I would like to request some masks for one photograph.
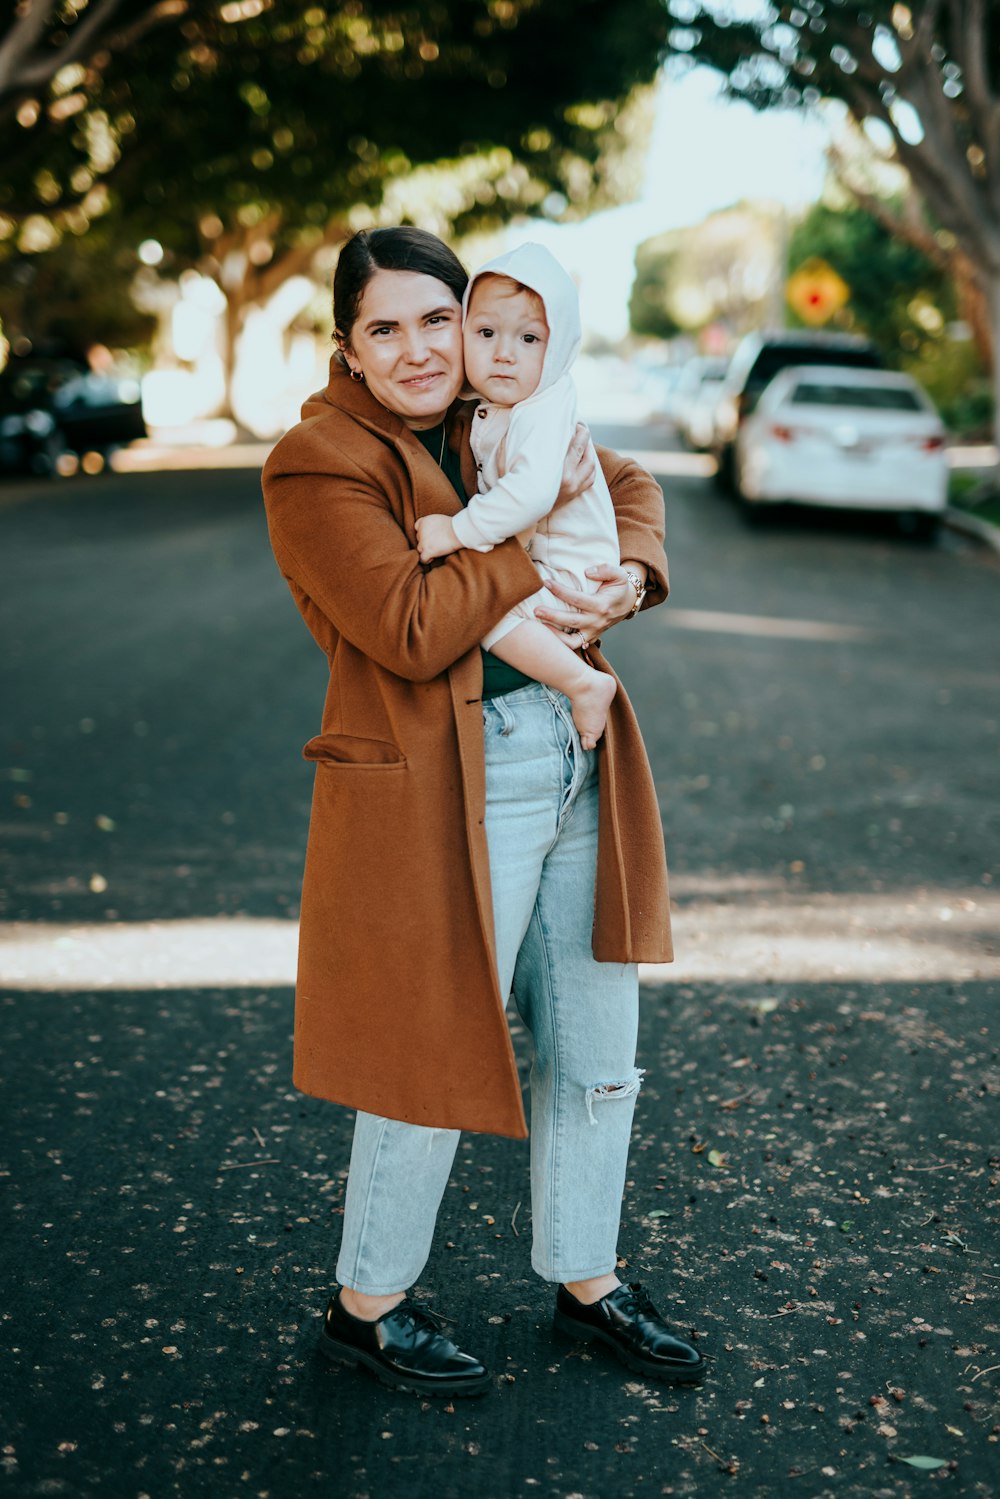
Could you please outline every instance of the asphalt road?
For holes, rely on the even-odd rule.
[[[254,471],[126,476],[0,490],[0,1001],[4,1010],[2,1166],[6,1195],[0,1389],[1,1461],[11,1495],[162,1496],[511,1496],[920,1495],[931,1482],[982,1499],[997,1493],[1000,1359],[997,1088],[1000,569],[995,557],[953,537],[921,547],[875,521],[790,515],[757,532],[675,454],[665,429],[599,433],[623,448],[663,452],[672,601],[612,633],[606,645],[639,711],[660,791],[676,907],[678,964],[645,976],[640,1093],[620,1245],[626,1278],[639,1278],[712,1359],[701,1391],[641,1383],[612,1361],[552,1341],[549,1290],[530,1273],[527,1150],[492,1137],[465,1137],[421,1287],[496,1372],[496,1388],[481,1402],[423,1403],[321,1362],[313,1341],[332,1282],[352,1115],[292,1089],[290,963],[312,775],[298,749],[318,728],[325,669],[273,565]],[[942,1458],[930,1475],[901,1460]]]

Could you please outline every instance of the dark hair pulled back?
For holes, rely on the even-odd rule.
[[[359,231],[346,243],[341,251],[333,281],[335,338],[342,347],[349,344],[365,288],[377,270],[406,271],[430,276],[444,283],[461,303],[468,280],[468,274],[456,255],[443,241],[430,232],[411,226],[394,227]]]

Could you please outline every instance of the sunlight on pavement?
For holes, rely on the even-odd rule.
[[[981,980],[1000,977],[1000,895],[980,888],[968,892],[924,889],[906,894],[780,894],[772,902],[755,898],[683,901],[672,916],[677,962],[665,965],[641,965],[641,977],[648,982],[686,980],[719,981],[759,980],[829,982],[845,980],[878,983]],[[680,893],[682,882],[675,880],[675,893]]]
[[[718,611],[687,609],[671,607],[665,617],[665,624],[681,629],[787,639],[843,641],[870,638],[872,632],[863,627],[829,622],[737,614]]]
[[[260,469],[273,444],[252,442],[216,447],[197,445],[138,444],[117,451],[111,455],[111,467],[118,473],[213,470],[218,469]]]
[[[622,455],[631,458],[655,475],[669,475],[699,477],[711,477],[717,472],[717,462],[711,455],[682,450],[654,450],[634,448],[624,445],[620,449]]]
[[[268,442],[215,444],[203,438],[189,443],[163,439],[135,443],[112,453],[109,464],[116,472],[126,473],[253,468],[261,467],[274,443]],[[655,475],[710,478],[717,472],[717,461],[709,454],[684,450],[635,448],[618,443],[618,452],[635,460]],[[950,464],[957,468],[990,467],[998,461],[997,449],[985,446],[952,448],[948,455]],[[624,425],[622,414],[601,413],[598,423]]]
[[[712,882],[705,880],[696,899],[682,899],[673,916],[677,962],[666,965],[642,965],[641,976],[647,982],[711,981],[915,982],[980,980],[1000,977],[1000,893],[926,890],[905,895],[777,895],[773,901],[762,899],[756,881],[749,881],[741,898],[739,883],[723,880],[718,900],[705,899]],[[77,991],[290,986],[296,973],[297,923],[275,919],[208,918],[157,922],[62,925],[54,923],[0,923],[0,985],[10,990]],[[700,888],[678,879],[675,890]]]

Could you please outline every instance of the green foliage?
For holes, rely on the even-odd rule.
[[[790,3],[761,3],[752,7],[722,0],[666,0],[673,22],[668,44],[675,55],[719,69],[727,78],[727,91],[761,109],[814,103],[825,97],[839,98],[862,113],[887,113],[861,106],[879,92],[882,78],[892,82],[893,69],[872,58],[875,37],[896,38],[905,48],[913,39],[925,5],[900,6],[893,0],[867,0],[863,7],[840,0],[794,0]],[[933,65],[968,54],[970,27],[989,83],[1000,85],[1000,5],[989,2],[978,8],[952,5],[935,6],[931,34],[940,53]],[[964,120],[970,139],[974,133],[970,119]],[[891,55],[883,46],[880,57]]]
[[[774,215],[763,206],[741,202],[709,215],[701,224],[669,231],[643,242],[636,250],[636,273],[629,307],[633,332],[669,338],[682,331],[693,332],[714,323],[723,324],[734,337],[764,322],[780,253],[780,226]]]
[[[954,286],[949,276],[912,245],[897,238],[861,208],[834,209],[820,203],[811,210],[793,232],[789,245],[789,271],[811,256],[818,256],[828,262],[850,287],[850,301],[830,326],[865,334],[874,340],[890,365],[913,374],[933,398],[949,427],[958,432],[988,435],[993,405],[987,374],[972,342],[949,338],[947,328],[958,316]],[[789,324],[804,326],[789,308]]]
[[[156,318],[139,310],[123,292],[134,270],[134,257],[129,246],[116,245],[104,226],[98,225],[81,240],[69,236],[46,254],[26,256],[12,252],[0,265],[4,325],[9,338],[28,332],[35,343],[50,343],[81,358],[94,343],[136,350],[146,347],[155,332]]]
[[[956,342],[945,337],[923,346],[917,355],[904,357],[899,365],[917,379],[930,394],[948,427],[954,432],[976,441],[990,441],[995,401],[989,378],[972,342]]]
[[[630,328],[636,335],[670,339],[682,331],[668,305],[671,280],[671,269],[677,259],[675,253],[668,250],[657,250],[655,243],[638,246],[635,259],[636,271],[630,295],[629,308]]]
[[[179,256],[192,260],[204,249],[205,224],[248,228],[267,222],[276,252],[321,233],[330,221],[356,205],[378,203],[387,182],[419,164],[500,148],[530,168],[536,203],[555,190],[571,202],[587,197],[600,156],[614,143],[620,110],[635,86],[652,80],[664,48],[668,21],[659,0],[432,0],[400,9],[377,0],[283,0],[272,6],[234,1],[189,6],[173,24],[162,24],[65,87],[58,82],[33,126],[0,122],[0,152],[13,167],[0,186],[0,212],[12,220],[68,213],[70,228],[103,212],[106,191],[119,220],[135,239],[153,235]],[[460,229],[508,214],[517,188],[498,171],[468,211]]]
[[[953,287],[948,276],[917,249],[894,236],[861,208],[834,209],[820,203],[796,226],[789,241],[788,264],[790,273],[810,256],[818,256],[832,266],[850,288],[850,301],[835,321],[842,327],[867,334],[878,344],[889,361],[898,366],[906,356],[916,354],[929,344],[937,344],[945,326],[957,316]],[[808,326],[789,309],[788,316],[791,326]]]

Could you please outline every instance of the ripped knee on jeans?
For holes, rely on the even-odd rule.
[[[593,1108],[594,1102],[599,1101],[632,1097],[638,1093],[646,1069],[634,1068],[628,1078],[620,1081],[595,1084],[586,1089],[585,1099],[588,1114],[591,1124],[598,1123]]]

